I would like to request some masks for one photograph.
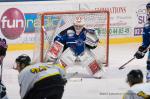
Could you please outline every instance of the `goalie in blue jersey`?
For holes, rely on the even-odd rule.
[[[67,28],[62,31],[54,38],[54,42],[52,45],[52,46],[47,54],[48,60],[50,60],[54,62],[59,59],[59,60],[65,67],[74,66],[70,63],[80,64],[85,67],[86,67],[90,75],[94,75],[98,72],[100,71],[100,64],[97,60],[94,54],[91,50],[91,49],[95,49],[98,45],[99,41],[99,39],[94,29],[88,29],[84,27],[85,25],[85,20],[81,18],[77,18],[73,23],[73,25]]]

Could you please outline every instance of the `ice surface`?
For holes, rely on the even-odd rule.
[[[74,79],[69,79],[68,82],[65,87],[65,91],[63,97],[63,99],[121,99],[123,94],[129,87],[125,81],[126,79],[126,74],[132,69],[141,69],[143,72],[145,76],[146,72],[146,56],[142,59],[140,60],[136,59],[126,65],[126,68],[122,70],[118,70],[119,65],[120,66],[132,58],[137,49],[140,44],[124,44],[120,45],[110,45],[109,56],[109,66],[108,68],[104,68],[106,72],[102,72],[102,74],[103,78],[101,79],[85,78],[81,80],[80,78]],[[18,73],[17,71],[12,69],[13,65],[14,65],[14,61],[17,56],[24,53],[30,55],[32,58],[32,51],[17,51],[13,52],[7,52],[6,58],[5,58],[3,67],[3,81],[7,88],[8,95],[9,99],[20,99],[19,92],[19,87],[17,77]]]

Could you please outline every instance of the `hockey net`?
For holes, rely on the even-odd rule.
[[[93,52],[96,56],[98,58],[102,61],[100,62],[106,65],[104,66],[108,66],[109,44],[109,28],[110,22],[109,24],[110,16],[108,11],[70,11],[66,12],[47,12],[39,13],[37,17],[36,24],[36,29],[35,46],[33,58],[34,62],[41,62],[44,60],[45,54],[47,50],[50,46],[53,41],[54,37],[63,30],[67,28],[72,25],[73,25],[74,20],[77,18],[84,18],[85,24],[85,28],[91,29],[95,29],[96,30],[96,34],[100,40],[97,48],[93,50]],[[45,29],[46,33],[44,32],[43,28]]]

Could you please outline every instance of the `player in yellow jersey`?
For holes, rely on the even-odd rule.
[[[64,85],[65,85],[67,81],[65,78],[65,72],[64,67],[63,67],[59,64],[51,64],[47,62],[48,63],[38,63],[31,65],[31,60],[29,56],[24,54],[19,56],[16,59],[16,68],[19,72],[18,81],[19,79],[20,91],[21,99],[61,99],[63,95],[64,89]]]

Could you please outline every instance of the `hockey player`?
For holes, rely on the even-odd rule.
[[[67,81],[64,77],[65,77],[65,74],[64,67],[58,64],[42,63],[38,63],[31,65],[31,60],[29,56],[24,54],[19,56],[16,59],[16,64],[17,64],[16,68],[19,72],[19,76],[18,76],[20,88],[20,91],[21,99],[61,99],[64,91],[64,85],[65,85]]]
[[[53,46],[50,50],[48,54],[48,58],[51,58],[48,60],[56,61],[60,56],[60,62],[65,66],[71,66],[73,65],[68,64],[72,62],[75,63],[81,63],[83,67],[84,66],[85,66],[90,74],[90,75],[94,75],[96,73],[100,70],[100,65],[96,59],[94,54],[92,53],[90,49],[95,49],[97,47],[99,40],[95,32],[95,30],[91,29],[87,29],[83,26],[85,25],[84,19],[78,18],[73,22],[73,25],[64,30],[57,35],[54,39],[54,44],[51,46]],[[70,62],[70,60],[74,60],[72,61]],[[73,58],[70,57],[73,56]],[[68,53],[70,52],[71,54]]]
[[[148,50],[150,50],[148,48],[150,44],[150,33],[149,35],[150,29],[150,4],[149,2],[146,6],[147,12],[147,23],[144,25],[142,37],[143,39],[142,44],[138,49],[138,51],[133,55],[138,59],[139,59],[143,58],[145,54],[147,51]],[[150,51],[148,51],[147,67],[147,76],[146,77],[148,83],[150,80]]]
[[[130,87],[131,87],[128,91],[128,92],[124,94],[123,99],[150,99],[150,83],[143,83],[143,74],[141,70],[131,70],[127,75],[127,80],[126,80]]]
[[[7,47],[8,47],[7,43],[5,39],[0,38],[0,65],[1,69],[0,80],[0,99],[8,99],[7,96],[6,92],[6,88],[2,83],[2,72],[3,60],[6,55]]]

